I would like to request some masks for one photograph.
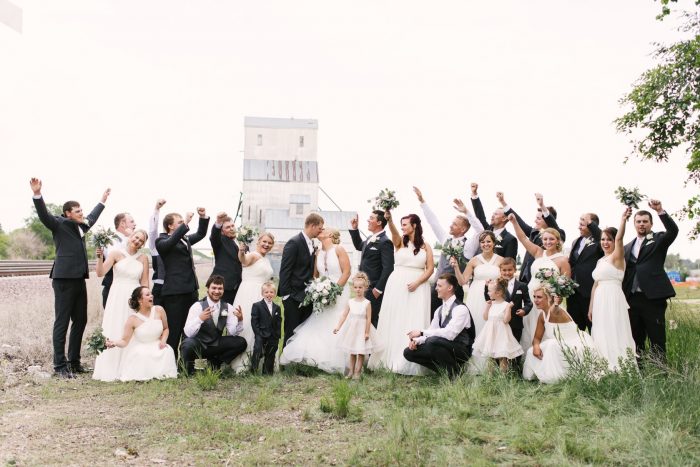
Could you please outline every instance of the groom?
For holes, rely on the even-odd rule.
[[[68,201],[64,204],[61,216],[53,216],[48,212],[41,192],[42,181],[33,177],[29,182],[33,193],[33,200],[40,221],[51,231],[56,251],[56,257],[50,274],[55,297],[55,318],[53,330],[53,360],[55,375],[61,378],[74,378],[73,373],[83,373],[89,370],[82,367],[80,361],[80,352],[83,334],[87,321],[87,295],[85,279],[89,278],[88,262],[85,241],[85,234],[100,216],[110,192],[109,187],[104,193],[100,201],[86,218],[79,203],[75,201]],[[71,329],[69,338],[67,360],[66,357],[65,342],[69,324]]]
[[[363,242],[358,229],[358,219],[356,215],[351,221],[351,227],[349,231],[355,248],[362,252],[359,270],[367,274],[370,281],[370,286],[366,292],[365,296],[371,303],[371,322],[376,328],[382,302],[384,289],[388,278],[394,267],[394,247],[392,242],[387,236],[384,230],[387,223],[383,210],[375,210],[370,214],[367,226],[372,235]]]
[[[296,327],[302,323],[310,316],[312,309],[311,305],[301,306],[305,296],[305,290],[307,283],[311,281],[313,276],[315,256],[316,251],[312,239],[316,238],[323,231],[324,220],[319,214],[311,213],[306,217],[303,231],[297,235],[288,240],[284,247],[281,262],[279,277],[279,295],[283,298],[284,312],[284,346],[292,335]]]
[[[472,204],[475,214],[483,226],[485,230],[491,230],[495,235],[497,240],[494,246],[494,252],[503,257],[510,257],[517,261],[517,256],[518,246],[517,239],[505,229],[508,221],[503,208],[497,208],[492,215],[490,224],[487,222],[482,204],[478,194],[478,184],[472,182],[471,187],[472,197]]]

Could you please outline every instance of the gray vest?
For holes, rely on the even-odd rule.
[[[475,337],[475,332],[472,319],[471,318],[471,314],[468,309],[470,320],[470,326],[462,330],[452,341],[463,345],[469,347],[473,344]],[[452,315],[452,310],[457,306],[464,304],[458,300],[456,298],[446,316],[443,314],[442,305],[437,313],[439,318],[438,323],[440,328],[444,328],[451,321]]]
[[[436,277],[438,277],[442,274],[447,273],[451,274],[455,274],[454,268],[449,264],[449,258],[442,253],[441,253],[436,271],[437,271]],[[466,241],[465,237],[459,238],[459,240],[464,248]],[[453,238],[449,237],[443,244],[443,247],[451,242]]]
[[[204,346],[215,346],[222,335],[223,331],[226,326],[227,316],[220,316],[224,311],[228,311],[228,306],[224,301],[219,302],[221,307],[219,316],[218,323],[214,323],[213,318],[208,319],[202,323],[196,337]],[[205,298],[199,302],[204,310],[208,305],[207,298]]]

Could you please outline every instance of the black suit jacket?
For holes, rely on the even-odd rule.
[[[592,240],[588,245],[584,246],[580,254],[578,254],[578,250],[585,237],[579,236],[573,243],[569,258],[572,274],[571,278],[579,284],[579,288],[575,289],[575,293],[586,298],[590,298],[594,281],[592,277],[592,273],[596,266],[599,259],[604,255],[600,242],[602,231],[595,222],[591,222],[587,227],[591,234]]]
[[[632,257],[632,248],[636,238],[625,246],[626,269],[623,284],[623,290],[628,297],[633,291],[634,277],[636,273],[639,286],[648,299],[666,299],[676,295],[672,285],[665,272],[664,265],[668,248],[678,235],[678,227],[668,213],[659,216],[666,229],[666,232],[655,232],[651,234],[651,238],[645,238],[640,249],[638,258]]]
[[[522,308],[527,316],[532,309],[533,305],[529,295],[529,290],[527,284],[515,279],[512,294],[506,291],[505,302],[513,302],[513,305],[511,309],[511,319],[509,323],[512,329],[523,328],[523,317],[517,315],[516,312]],[[484,294],[487,301],[491,299],[488,294],[488,286],[485,286]]]
[[[89,279],[88,261],[84,237],[80,235],[80,230],[85,234],[98,219],[104,208],[103,203],[98,203],[87,217],[89,225],[84,223],[78,224],[62,216],[54,216],[48,212],[43,197],[33,199],[40,221],[51,231],[56,251],[56,257],[49,277],[55,279]]]
[[[524,221],[511,207],[508,210],[504,212],[506,216],[512,213],[516,218],[516,220],[520,227],[532,242],[539,246],[542,246],[542,242],[539,230],[535,229]],[[534,258],[527,250],[522,262],[519,279],[521,282],[528,283],[531,279],[531,266]],[[551,213],[543,218],[547,226],[555,229],[560,233],[562,242],[566,241],[566,235],[564,230],[559,227],[557,221]]]
[[[214,254],[215,264],[211,275],[219,275],[224,278],[225,290],[237,290],[242,280],[242,266],[238,257],[239,248],[233,239],[222,235],[221,227],[213,225],[210,235],[210,241]]]
[[[315,254],[310,254],[306,240],[303,234],[299,233],[298,235],[291,238],[284,246],[281,262],[279,277],[279,295],[283,297],[288,295],[296,301],[301,303],[304,299],[306,286],[308,282],[312,280]]]
[[[272,302],[272,316],[264,299],[253,304],[251,311],[251,326],[256,338],[270,339],[268,338],[279,339],[281,336],[281,326],[282,322],[281,309],[276,303]]]
[[[189,293],[197,291],[199,287],[195,271],[191,245],[195,244],[205,237],[208,228],[209,218],[199,218],[199,226],[196,233],[189,235],[185,235],[189,229],[187,225],[183,223],[170,235],[162,232],[156,242],[156,248],[160,256],[165,272],[165,277],[161,292],[163,296]]]
[[[516,237],[511,234],[506,230],[502,230],[504,231],[500,234],[501,240],[497,241],[494,250],[495,253],[503,257],[511,257],[516,261],[518,246]],[[493,231],[493,226],[487,222],[482,204],[479,198],[472,198],[472,205],[476,216],[481,223],[485,230]]]
[[[377,238],[376,242],[369,244],[367,240],[362,241],[358,230],[349,230],[354,246],[357,250],[362,252],[359,269],[368,275],[370,282],[370,290],[375,288],[380,291],[384,291],[388,277],[393,272],[394,266],[394,245],[384,231]]]

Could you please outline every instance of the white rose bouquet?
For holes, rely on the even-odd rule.
[[[90,240],[95,247],[95,248],[99,248],[104,250],[106,246],[112,245],[113,241],[118,239],[117,234],[110,228],[98,227],[95,232],[91,234]]]
[[[399,206],[399,202],[396,198],[395,191],[386,188],[381,190],[379,194],[374,198],[368,200],[368,203],[373,203],[373,210],[380,210],[384,211],[391,210]]]
[[[454,256],[462,269],[466,265],[466,259],[464,256],[464,247],[460,241],[453,239],[448,239],[442,247],[442,254],[448,259]]]
[[[317,313],[321,313],[324,309],[324,308],[334,304],[338,296],[342,294],[343,288],[325,276],[321,276],[314,279],[306,286],[306,294],[301,305],[304,306],[311,304],[314,312]]]
[[[236,240],[241,243],[243,243],[247,245],[252,243],[259,233],[257,228],[248,225],[244,225],[239,228],[236,235]]]
[[[551,293],[565,299],[570,296],[575,292],[575,289],[580,285],[568,277],[559,273],[553,269],[541,269],[535,274],[535,278],[539,280]]]

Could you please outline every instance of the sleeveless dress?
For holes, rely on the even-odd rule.
[[[529,380],[537,379],[541,382],[549,384],[555,383],[566,377],[569,367],[563,350],[565,346],[575,357],[582,358],[585,349],[597,355],[594,343],[590,335],[584,331],[580,331],[575,323],[567,313],[571,321],[564,323],[549,323],[549,317],[545,312],[544,321],[545,330],[540,346],[542,353],[542,360],[534,356],[532,347],[528,348],[523,368],[523,378]]]
[[[366,299],[359,301],[353,299],[349,301],[349,313],[343,326],[338,333],[338,345],[341,350],[347,354],[364,355],[368,355],[379,350],[380,347],[375,327],[370,324],[370,335],[369,339],[365,340],[365,332],[367,319],[366,310],[367,306],[370,302]]]
[[[251,325],[251,310],[253,304],[263,299],[261,289],[263,283],[271,279],[274,273],[273,269],[268,259],[256,252],[250,253],[259,256],[259,259],[251,265],[242,269],[242,280],[232,306],[235,311],[236,306],[241,306],[243,317],[243,330],[239,335],[246,339],[247,344],[246,351],[241,354],[231,362],[231,366],[235,372],[241,372],[249,369],[250,365],[250,358],[253,352],[254,338],[254,334]]]
[[[628,312],[629,307],[622,290],[622,282],[624,275],[624,271],[618,269],[605,258],[601,258],[592,274],[593,278],[598,283],[592,301],[591,312],[594,326],[592,327],[591,334],[600,354],[608,361],[608,366],[611,371],[617,370],[619,366],[619,359],[627,360],[629,350],[634,355],[635,343],[632,335]]]
[[[523,350],[520,344],[515,338],[509,325],[503,322],[506,309],[509,303],[505,301],[501,303],[493,303],[489,311],[488,319],[485,324],[480,333],[476,338],[473,345],[474,353],[486,358],[502,358],[513,359],[523,354]]]
[[[534,307],[534,299],[533,295],[535,290],[539,287],[540,281],[535,276],[538,271],[542,269],[552,269],[560,273],[559,268],[553,260],[553,259],[565,256],[560,252],[548,257],[546,251],[540,257],[536,258],[531,265],[531,279],[528,284],[529,294],[533,304],[533,310],[523,317],[523,330],[520,342],[525,352],[532,346],[532,342],[536,328],[539,315],[542,311]]]
[[[159,344],[163,329],[163,325],[160,319],[155,318],[155,305],[148,318],[139,313],[134,313],[143,323],[135,328],[130,342],[124,349],[121,361],[119,379],[121,381],[145,381],[153,379],[177,378],[177,368],[173,350],[170,346],[160,349]]]
[[[103,316],[102,325],[104,336],[111,340],[118,340],[122,338],[126,321],[133,312],[128,303],[134,289],[139,286],[143,271],[143,264],[138,260],[140,253],[129,255],[126,251],[122,251],[126,256],[113,265],[113,282],[109,292]],[[103,350],[96,358],[92,378],[101,381],[114,381],[118,379],[120,365],[123,349],[116,347]]]
[[[413,292],[408,291],[407,285],[415,281],[425,272],[426,258],[426,253],[423,248],[415,256],[413,244],[409,243],[408,247],[401,247],[395,254],[395,264],[394,269],[387,281],[380,311],[377,329],[377,338],[382,347],[379,351],[373,353],[368,361],[368,367],[372,369],[384,368],[393,372],[406,375],[421,375],[427,373],[427,369],[417,364],[409,362],[403,357],[403,352],[409,342],[407,335],[409,331],[417,329],[426,329],[430,323],[430,287],[427,281],[422,284]]]
[[[486,322],[483,317],[483,313],[486,307],[485,288],[487,280],[495,279],[500,276],[500,269],[495,263],[498,257],[495,253],[491,259],[487,262],[481,253],[477,257],[479,264],[474,268],[472,282],[469,287],[465,303],[470,312],[474,326],[475,334],[478,338]],[[475,354],[469,359],[468,366],[468,372],[471,374],[481,374],[486,368],[487,359],[481,355]]]
[[[346,366],[347,358],[344,352],[338,347],[339,337],[333,331],[348,303],[350,296],[350,289],[346,284],[341,295],[337,297],[335,304],[329,307],[325,307],[321,313],[314,313],[294,330],[294,333],[285,346],[279,360],[280,364],[300,363],[318,368],[329,373],[344,373]],[[319,275],[329,277],[333,282],[337,283],[342,274],[336,250],[337,246],[327,250],[320,249],[317,253],[316,264]]]

